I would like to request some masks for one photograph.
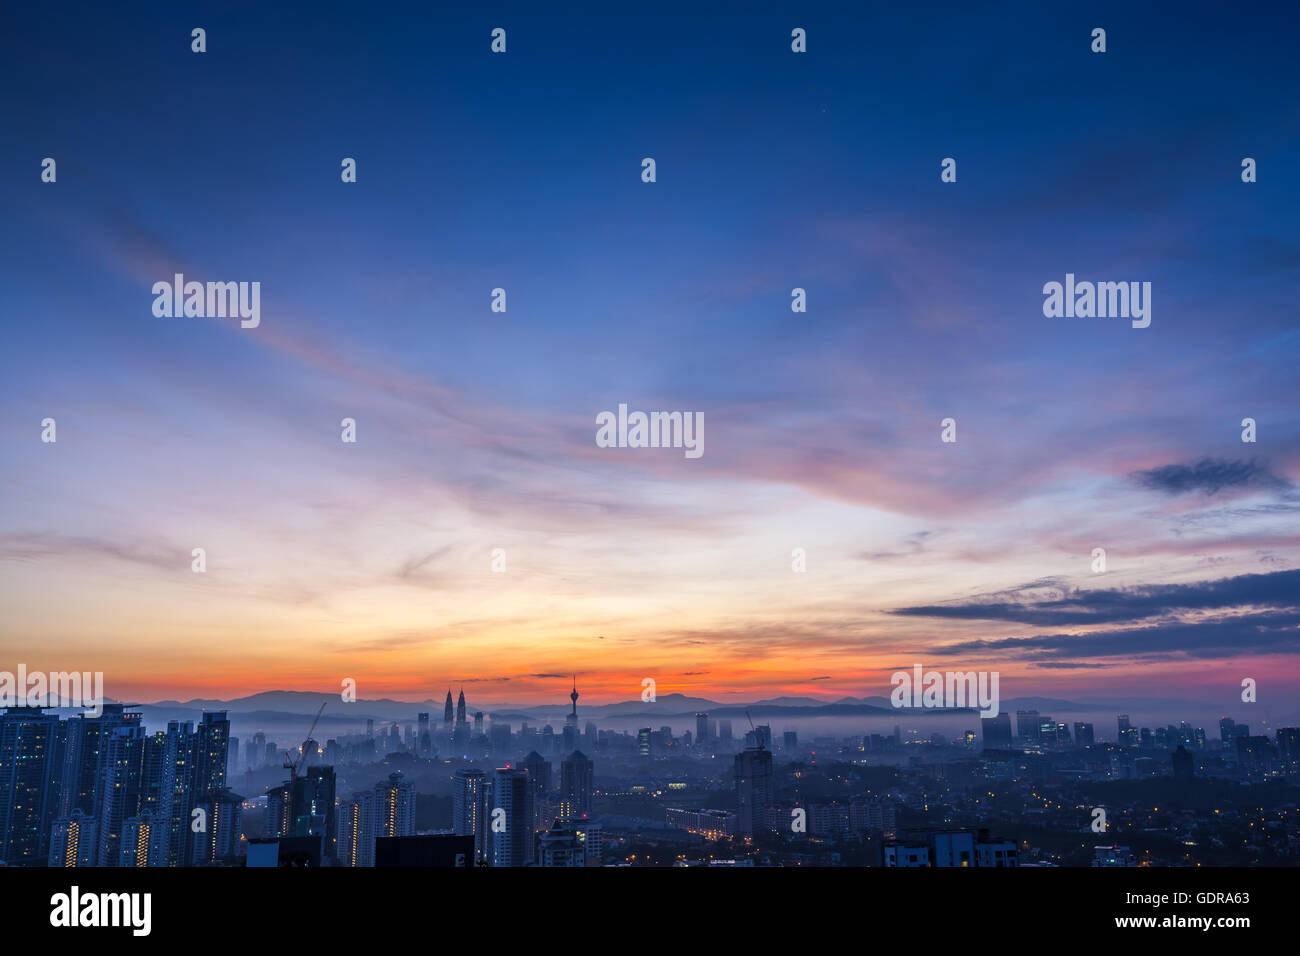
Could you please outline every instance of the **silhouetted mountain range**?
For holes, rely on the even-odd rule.
[[[225,710],[244,733],[250,725],[270,732],[304,732],[322,703],[326,705],[319,722],[317,736],[340,733],[362,726],[368,718],[380,723],[413,721],[419,712],[427,712],[435,726],[442,722],[444,700],[402,701],[386,698],[343,703],[337,693],[275,690],[227,700],[215,699],[170,700],[133,706],[144,714],[147,726],[157,726],[174,719],[196,721],[204,710]],[[637,700],[590,706],[579,704],[580,718],[601,720],[629,718],[656,720],[690,718],[703,710],[715,719],[752,717],[756,722],[774,718],[863,717],[901,716],[925,718],[958,712],[954,710],[894,708],[886,696],[826,700],[809,697],[777,697],[740,705],[675,693],[662,695],[652,702]],[[1001,712],[1013,714],[1018,710],[1037,710],[1045,714],[1096,712],[1103,715],[1156,709],[1191,712],[1204,709],[1204,702],[1139,698],[1094,699],[1078,701],[1038,697],[1020,697],[1000,701]],[[470,714],[481,709],[496,721],[558,722],[570,707],[566,699],[551,704],[486,707],[467,701]]]

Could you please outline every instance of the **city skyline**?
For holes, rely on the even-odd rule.
[[[673,691],[648,699],[631,694],[602,701],[586,701],[580,718],[595,716],[606,720],[658,714],[681,721],[696,716],[696,705],[705,704],[727,709],[729,716],[743,713],[746,707],[789,709],[793,719],[813,719],[818,709],[840,705],[856,705],[880,708],[882,713],[869,715],[864,719],[879,719],[891,716],[932,716],[972,714],[979,717],[979,707],[894,705],[890,698],[891,686],[844,695],[818,693],[769,697],[740,693],[710,697]],[[276,688],[252,691],[239,697],[178,697],[118,699],[106,693],[99,701],[132,707],[189,706],[202,710],[227,709],[233,704],[271,700],[309,708],[297,716],[310,716],[310,708],[322,702],[340,701],[330,714],[331,718],[371,705],[397,709],[440,706],[438,696],[384,697],[345,699],[336,691]],[[1074,700],[1025,692],[1003,695],[1001,711],[1042,701],[1077,705],[1083,710],[1105,715],[1109,708],[1130,709],[1145,707],[1148,713],[1174,712],[1191,707],[1204,714],[1257,711],[1266,717],[1276,712],[1289,716],[1300,706],[1299,702],[1283,701],[1278,708],[1241,700],[1240,687],[1230,686],[1223,696],[1223,707],[1216,709],[1213,702],[1184,698],[1149,698],[1095,695]],[[473,698],[464,701],[469,711],[486,714],[532,711],[538,718],[560,722],[572,715],[573,702],[561,702],[540,693],[528,700]],[[84,705],[54,702],[38,696],[29,699],[27,705],[76,714],[92,706],[88,697]],[[395,719],[387,715],[364,714],[356,718]],[[16,698],[5,706],[25,706]]]
[[[730,740],[733,728],[747,737],[745,722],[765,733],[770,747],[775,723],[786,736],[803,734],[820,740],[870,738],[888,729],[897,742],[912,745],[964,739],[985,749],[1018,744],[1032,746],[1041,738],[1054,747],[1097,743],[1122,746],[1139,744],[1150,747],[1168,731],[1204,747],[1214,728],[1237,727],[1244,735],[1250,727],[1267,737],[1300,722],[1300,713],[1291,702],[1279,708],[1244,702],[1216,711],[1197,701],[1114,699],[1081,702],[1039,697],[1010,697],[999,702],[999,714],[986,717],[978,708],[901,703],[884,696],[822,700],[805,697],[727,702],[680,696],[588,706],[578,715],[576,674],[569,688],[567,711],[555,701],[509,706],[467,701],[462,688],[455,702],[447,688],[442,721],[433,720],[436,697],[416,701],[347,699],[324,715],[335,694],[267,692],[242,699],[144,702],[99,701],[101,713],[105,706],[138,714],[146,728],[206,721],[215,712],[237,733],[255,737],[276,746],[298,739],[311,708],[316,708],[312,724],[323,736],[391,738],[398,752],[415,740],[450,742],[449,757],[465,756],[503,730],[508,740],[512,727],[540,734],[570,754],[582,739],[592,746],[594,729],[623,735],[694,730],[700,741],[723,726]],[[47,713],[73,719],[81,716],[76,708],[45,708]]]
[[[857,732],[847,737],[802,734],[751,721],[747,732],[701,711],[680,735],[667,726],[618,732],[568,714],[562,730],[484,721],[448,696],[442,724],[432,725],[429,712],[346,733],[317,732],[322,707],[299,745],[283,750],[262,731],[241,738],[229,713],[217,710],[150,731],[141,714],[113,703],[98,716],[61,718],[36,707],[0,711],[0,863],[30,867],[436,867],[747,866],[1017,867],[1283,864],[1295,857],[1294,774],[1300,762],[1300,727],[1267,730],[1225,717],[1208,729],[1183,722],[1150,728],[1119,713],[1112,742],[1091,722],[1068,723],[1033,708],[986,718],[961,735]]]

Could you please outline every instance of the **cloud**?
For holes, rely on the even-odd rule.
[[[1079,624],[1099,624],[1133,620],[1181,611],[1250,607],[1294,608],[1300,604],[1300,571],[1290,570],[1261,574],[1251,574],[1211,581],[1183,584],[1140,586],[1119,589],[1060,592],[1060,597],[1040,600],[1006,601],[979,600],[962,604],[904,607],[889,612],[897,615],[951,619],[1009,621],[1044,627]]]
[[[0,560],[27,562],[63,556],[105,558],[169,571],[190,570],[191,554],[189,549],[127,540],[115,540],[86,536],[67,536],[38,532],[16,532],[0,535]]]
[[[859,557],[866,560],[885,560],[915,556],[925,551],[926,540],[935,533],[927,530],[914,533],[903,539],[902,546],[904,550],[898,551],[864,552],[860,553]]]
[[[1097,663],[1090,663],[1070,661],[1048,661],[1044,662],[1034,662],[1029,666],[1042,669],[1104,669],[1112,665]]]
[[[361,639],[350,639],[334,642],[336,646],[344,648],[354,646],[371,650],[394,649],[423,644],[429,641],[428,635],[414,633],[401,633]]]
[[[1291,488],[1291,483],[1273,472],[1268,464],[1252,460],[1204,459],[1192,464],[1172,464],[1133,473],[1132,478],[1140,487],[1173,495],[1197,492],[1212,496],[1227,488],[1259,488],[1273,490],[1285,490]]]
[[[431,564],[437,561],[453,550],[449,547],[445,547],[417,556],[409,557],[396,572],[396,579],[408,583],[428,583],[429,577],[421,572]]]
[[[1059,657],[1074,659],[1114,657],[1137,660],[1229,658],[1251,653],[1300,654],[1300,612],[1290,609],[1206,621],[1158,623],[1148,627],[1125,628],[1084,634],[1069,633],[965,642],[944,646],[944,653],[959,654],[1006,652],[1023,661],[1051,661]]]

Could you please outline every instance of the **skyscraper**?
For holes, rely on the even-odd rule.
[[[222,790],[226,787],[226,777],[230,724],[225,711],[212,711],[203,713],[198,729],[198,745],[196,754],[194,792],[200,796],[210,792]]]
[[[1038,723],[1039,727],[1038,742],[1045,746],[1051,747],[1063,743],[1068,743],[1068,730],[1065,731],[1065,740],[1061,741],[1061,729],[1065,726],[1060,724],[1051,717],[1040,715]]]
[[[579,751],[575,751],[561,763],[561,793],[560,818],[565,821],[588,816],[592,808],[593,780],[593,762]]]
[[[696,726],[696,738],[695,742],[697,746],[703,748],[709,743],[709,716],[707,712],[698,712],[695,714]]]
[[[119,865],[121,840],[125,821],[139,812],[140,805],[145,735],[137,714],[134,721],[111,728],[100,740],[101,758],[101,773],[97,791],[99,805],[98,824],[99,849],[97,859],[97,866],[112,867]]]
[[[529,778],[532,793],[533,819],[534,832],[544,828],[546,821],[544,817],[550,802],[552,769],[551,764],[535,751],[531,751],[525,758],[522,766]]]
[[[984,750],[1008,750],[1012,748],[1013,744],[1010,714],[1000,712],[997,716],[988,718],[981,718],[981,728]]]
[[[376,830],[375,791],[363,791],[354,794],[350,799],[341,802],[337,812],[337,858],[340,865],[355,867],[368,867],[374,865]]]
[[[432,750],[432,738],[430,732],[430,716],[428,712],[420,712],[417,716],[416,752],[421,755],[429,755]]]
[[[164,738],[159,803],[156,815],[158,829],[166,834],[159,839],[165,843],[165,853],[151,855],[151,864],[162,866],[182,866],[188,863],[192,845],[190,837],[191,813],[195,796],[193,792],[198,741],[192,722],[169,721]]]
[[[227,789],[223,788],[195,798],[194,809],[202,811],[194,824],[203,824],[201,829],[190,828],[192,864],[197,865],[231,864],[236,861],[240,850],[241,822],[243,797]]]
[[[1075,745],[1081,747],[1088,747],[1095,745],[1095,738],[1093,724],[1084,722],[1076,722],[1074,725]]]
[[[1226,748],[1230,741],[1235,740],[1235,722],[1232,718],[1224,717],[1219,721],[1221,743]]]
[[[374,789],[375,809],[375,837],[410,836],[414,834],[415,794],[413,783],[404,779],[400,771],[389,775],[388,780],[376,784]]]
[[[772,768],[772,754],[762,746],[745,749],[735,757],[734,772],[737,801],[737,831],[742,835],[751,836],[766,827],[766,812],[773,799]]]
[[[1139,731],[1131,726],[1129,714],[1117,715],[1118,744],[1129,746],[1136,746],[1139,741]]]
[[[294,779],[291,808],[290,835],[298,837],[314,837],[321,840],[321,856],[323,860],[334,861],[337,857],[337,829],[335,800],[336,778],[334,768],[327,766],[312,766],[303,774]]]
[[[467,710],[463,687],[459,693],[456,709],[456,717],[453,738],[453,746],[456,754],[463,755],[468,748],[470,733],[467,717]]]
[[[494,719],[489,731],[490,745],[491,752],[495,754],[508,754],[511,750],[511,729],[509,724]]]
[[[1276,735],[1276,743],[1280,759],[1286,769],[1294,769],[1300,762],[1300,728],[1290,727],[1278,728]]]
[[[168,742],[166,731],[159,730],[145,736],[141,775],[140,798],[137,810],[137,817],[148,817],[144,832],[149,841],[147,846],[133,854],[133,859],[143,858],[145,862],[138,864],[150,866],[166,865],[169,852],[168,827],[172,794],[165,788],[169,777],[167,772]],[[123,862],[119,865],[129,865]]]
[[[291,836],[292,816],[292,787],[288,782],[267,790],[267,808],[265,820],[265,833],[268,838]]]
[[[1041,728],[1038,710],[1017,710],[1016,715],[1016,733],[1022,744],[1031,744],[1039,742]]]
[[[498,867],[522,866],[533,862],[534,830],[531,780],[524,769],[501,768],[494,771],[492,793],[494,818],[491,827],[491,865]]]
[[[126,713],[121,703],[104,703],[99,717],[80,716],[66,722],[66,740],[59,792],[59,817],[67,817],[78,808],[97,821],[102,795],[99,786],[102,775],[102,754],[101,741],[114,727],[139,723],[140,715]]]
[[[13,707],[0,716],[0,860],[9,864],[43,865],[49,857],[49,831],[57,814],[59,775],[65,729],[55,713],[45,713],[41,707]]]
[[[488,816],[487,811],[487,782],[483,772],[471,769],[456,770],[453,782],[453,828],[456,835],[473,836],[476,860],[486,859],[487,846],[486,837]]]

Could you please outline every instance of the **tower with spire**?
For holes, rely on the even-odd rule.
[[[576,686],[576,676],[575,674],[572,691],[569,696],[572,703],[571,711],[565,718],[562,741],[562,747],[566,753],[570,753],[576,749],[578,740],[578,717],[576,711],[576,705],[579,695]]]
[[[453,703],[450,689],[448,689],[444,709],[444,723],[449,731],[453,721]]]

